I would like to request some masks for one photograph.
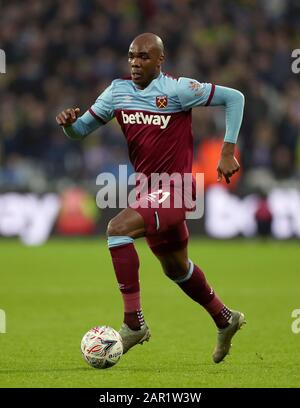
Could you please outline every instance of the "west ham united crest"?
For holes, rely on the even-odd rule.
[[[166,96],[157,96],[156,99],[156,106],[160,109],[166,108],[168,104],[168,97]]]

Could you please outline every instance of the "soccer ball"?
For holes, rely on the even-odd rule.
[[[119,333],[111,327],[107,326],[96,326],[88,331],[83,337],[81,343],[81,350],[83,357],[88,364],[93,367],[103,369],[108,368],[116,364],[120,359],[123,353],[123,346],[122,339]]]

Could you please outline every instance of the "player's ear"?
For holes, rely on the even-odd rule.
[[[162,65],[165,59],[165,58],[164,54],[161,54],[159,58],[159,67]]]

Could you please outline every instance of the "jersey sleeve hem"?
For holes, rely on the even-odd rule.
[[[91,115],[99,122],[104,125],[107,123],[91,109],[93,108],[89,108],[88,110]]]

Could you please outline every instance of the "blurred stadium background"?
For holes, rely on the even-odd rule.
[[[206,182],[206,207],[204,221],[190,223],[192,233],[222,238],[241,236],[272,235],[278,238],[300,237],[300,85],[299,76],[291,71],[291,51],[299,46],[300,4],[295,0],[249,0],[200,2],[193,0],[138,0],[134,1],[106,0],[91,1],[69,0],[62,2],[50,0],[29,0],[25,2],[12,0],[1,2],[0,47],[6,52],[7,73],[0,76],[0,236],[19,236],[26,244],[38,244],[45,241],[51,231],[57,234],[72,235],[104,233],[106,222],[113,214],[108,210],[102,212],[95,207],[96,177],[100,172],[108,171],[117,174],[119,164],[128,164],[127,150],[123,136],[115,120],[97,131],[81,143],[69,141],[55,123],[55,115],[66,107],[79,106],[83,113],[112,79],[127,74],[127,50],[132,39],[140,32],[151,31],[161,36],[165,43],[167,56],[164,71],[176,76],[189,76],[204,82],[211,82],[240,89],[246,96],[245,114],[238,145],[242,170],[229,186],[216,186],[216,164],[224,133],[224,111],[218,108],[195,109],[193,113],[195,146],[194,171],[204,171]],[[229,207],[236,211],[226,212]]]

